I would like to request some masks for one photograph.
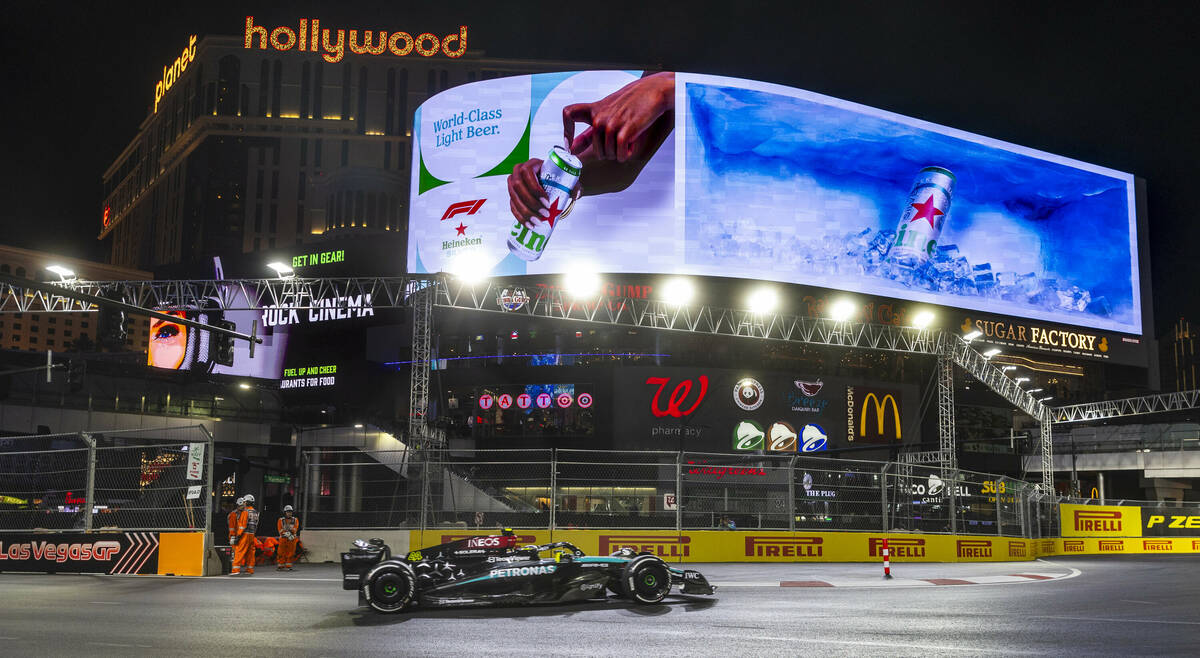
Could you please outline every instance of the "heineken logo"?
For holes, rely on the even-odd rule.
[[[482,245],[482,238],[462,238],[464,239],[446,240],[442,241],[442,251],[470,246],[477,246]]]

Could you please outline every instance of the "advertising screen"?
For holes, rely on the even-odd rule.
[[[512,275],[559,273],[586,266],[600,272],[678,273],[796,283],[1132,334],[1142,331],[1134,176],[801,90],[765,83],[706,75],[628,71],[587,71],[501,78],[458,86],[432,97],[417,110],[408,254],[409,271]]]

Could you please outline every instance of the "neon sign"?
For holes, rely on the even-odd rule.
[[[374,40],[377,33],[370,30],[361,30],[361,44],[359,30],[349,30],[349,39],[347,45],[347,30],[341,29],[333,30],[320,28],[320,19],[300,19],[298,29],[280,26],[268,31],[267,27],[254,25],[254,16],[245,16],[244,48],[266,50],[269,46],[278,51],[295,50],[299,52],[321,53],[322,58],[329,63],[339,63],[344,57],[348,46],[350,53],[361,55],[381,55],[387,53],[400,57],[406,56],[415,51],[419,56],[432,57],[440,52],[451,59],[461,57],[467,50],[468,26],[461,25],[457,34],[452,33],[441,38],[427,32],[413,36],[407,32],[399,31],[395,32],[377,31],[378,41]],[[456,47],[450,47],[456,41]]]
[[[195,58],[197,35],[190,35],[188,44],[169,67],[164,66],[162,77],[155,87],[155,97],[154,112],[156,113],[160,101],[179,78]]]

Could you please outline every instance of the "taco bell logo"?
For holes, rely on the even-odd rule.
[[[814,452],[826,450],[828,436],[821,426],[814,424],[808,424],[803,427],[801,435],[801,452]]]

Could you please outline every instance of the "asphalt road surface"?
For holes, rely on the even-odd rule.
[[[716,597],[679,597],[657,606],[638,606],[617,601],[541,607],[457,609],[382,615],[357,607],[355,593],[339,589],[337,565],[306,565],[291,574],[262,568],[254,577],[184,578],[22,574],[0,574],[0,655],[199,655],[212,656],[329,655],[656,655],[793,656],[815,651],[822,655],[1198,655],[1200,646],[1200,556],[1155,556],[1151,557],[1056,558],[1045,561],[999,564],[893,565],[899,583],[879,586],[877,565],[703,565],[698,568],[720,587]],[[976,578],[1021,573],[1055,574],[1063,578],[1002,584],[930,586],[929,580]],[[779,587],[775,582],[816,580],[839,583],[833,587]]]

